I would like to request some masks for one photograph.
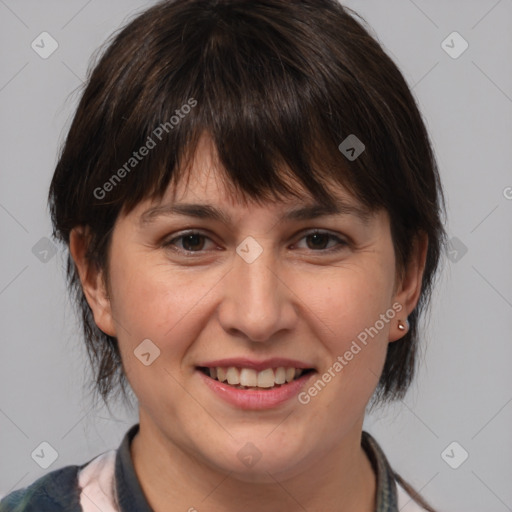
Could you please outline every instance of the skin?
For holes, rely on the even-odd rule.
[[[157,217],[152,224],[140,224],[141,213],[157,203],[142,201],[130,214],[119,216],[115,225],[109,259],[110,282],[108,294],[102,274],[85,260],[86,238],[82,227],[74,228],[69,245],[97,326],[118,340],[126,375],[139,401],[140,429],[130,449],[138,479],[151,507],[157,512],[203,510],[218,512],[239,511],[373,511],[375,498],[375,476],[360,443],[365,408],[375,388],[384,364],[387,345],[406,334],[396,326],[415,308],[420,292],[428,240],[419,238],[402,281],[395,280],[395,259],[387,212],[379,211],[366,225],[351,215],[327,216],[307,221],[282,221],[283,212],[299,203],[297,199],[261,204],[239,202],[225,189],[210,139],[205,135],[201,140],[190,166],[190,182],[168,190],[161,204],[177,202],[210,203],[232,216],[232,224],[175,215]],[[349,347],[358,334],[374,324],[396,302],[404,308],[305,406],[293,398],[275,409],[245,412],[223,401],[203,384],[194,368],[198,363],[225,357],[288,357],[309,363],[321,376]],[[141,341],[148,338],[160,348],[160,356],[147,367],[132,353]],[[237,246],[250,234],[264,250],[250,265],[235,253]],[[263,455],[253,467],[245,467],[236,454],[247,442],[252,442]],[[207,237],[187,244],[185,239],[175,239],[173,247],[163,245],[192,227]],[[307,236],[314,227],[350,242],[341,246],[333,237],[316,242]],[[337,185],[337,195],[356,205],[356,201]],[[303,190],[303,203],[313,199]],[[184,252],[192,246],[197,252],[189,256]]]

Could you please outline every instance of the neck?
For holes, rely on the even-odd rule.
[[[136,474],[148,502],[155,512],[171,512],[207,509],[214,512],[233,512],[242,509],[247,512],[259,512],[263,509],[269,512],[294,512],[300,509],[330,512],[370,512],[374,511],[376,486],[375,475],[368,459],[360,444],[362,421],[347,435],[339,445],[323,454],[315,454],[315,458],[303,463],[302,469],[296,469],[293,474],[266,474],[271,477],[263,483],[238,479],[233,472],[224,472],[199,459],[193,454],[184,451],[159,431],[141,412],[139,431],[132,441],[131,454]]]

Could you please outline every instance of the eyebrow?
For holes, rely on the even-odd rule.
[[[215,220],[227,225],[232,223],[231,216],[220,209],[210,204],[174,203],[150,208],[143,213],[140,218],[140,225],[147,225],[153,222],[159,217],[177,215],[192,217],[199,219],[206,219]],[[303,221],[315,219],[319,217],[333,215],[350,215],[355,217],[361,221],[364,225],[368,224],[372,215],[370,210],[362,206],[350,204],[340,200],[336,200],[335,204],[321,204],[319,203],[307,204],[300,207],[291,209],[284,212],[282,219],[287,220]]]

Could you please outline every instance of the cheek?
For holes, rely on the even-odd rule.
[[[118,335],[119,346],[125,374],[137,397],[146,404],[158,398],[157,388],[170,390],[176,398],[181,396],[182,390],[176,383],[175,375],[193,339],[197,337],[202,327],[199,317],[201,313],[201,298],[207,293],[208,281],[204,279],[195,279],[190,273],[186,275],[161,264],[151,265],[147,257],[138,258],[133,253],[119,258],[112,268],[111,277],[114,299],[112,309]],[[149,350],[151,358],[158,354],[147,367],[138,356]],[[151,344],[140,345],[146,339],[151,340]],[[152,344],[160,350],[159,354]]]
[[[389,337],[388,333],[395,313],[390,304],[392,293],[393,277],[389,266],[375,262],[369,264],[333,269],[332,273],[325,278],[302,288],[302,295],[307,298],[309,321],[311,325],[316,325],[316,337],[321,341],[329,355],[324,372],[331,372],[324,377],[333,383],[328,393],[333,393],[333,401],[345,409],[351,404],[358,407],[366,403],[375,388],[385,360]]]
[[[219,283],[219,277],[217,272],[199,274],[189,270],[178,269],[164,262],[152,262],[150,255],[131,253],[120,256],[112,266],[111,277],[114,299],[112,306],[114,321],[122,327],[118,332],[120,341],[133,349],[144,339],[149,338],[162,349],[172,344],[173,354],[180,356],[200,328],[201,313],[208,299],[208,293]]]
[[[316,316],[320,325],[324,324],[324,331],[334,344],[356,338],[358,334],[373,325],[390,307],[390,299],[392,292],[392,277],[377,266],[363,266],[365,267],[337,269],[322,281],[313,283],[304,283],[302,291],[303,296],[307,298],[306,302]],[[390,323],[386,323],[386,329],[381,329],[387,332]]]

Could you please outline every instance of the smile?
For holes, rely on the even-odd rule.
[[[313,369],[308,369],[288,367],[268,368],[261,371],[257,371],[252,368],[240,368],[231,366],[229,367],[199,367],[199,370],[211,378],[239,389],[273,389],[296,380],[304,374],[313,371]]]
[[[283,405],[288,402],[295,403],[292,399],[296,397],[306,385],[310,378],[318,372],[311,368],[278,367],[262,369],[258,371],[253,368],[235,367],[231,366],[225,367],[220,366],[208,367],[201,366],[196,368],[196,374],[217,400],[219,399],[241,410],[257,410],[272,409]]]

